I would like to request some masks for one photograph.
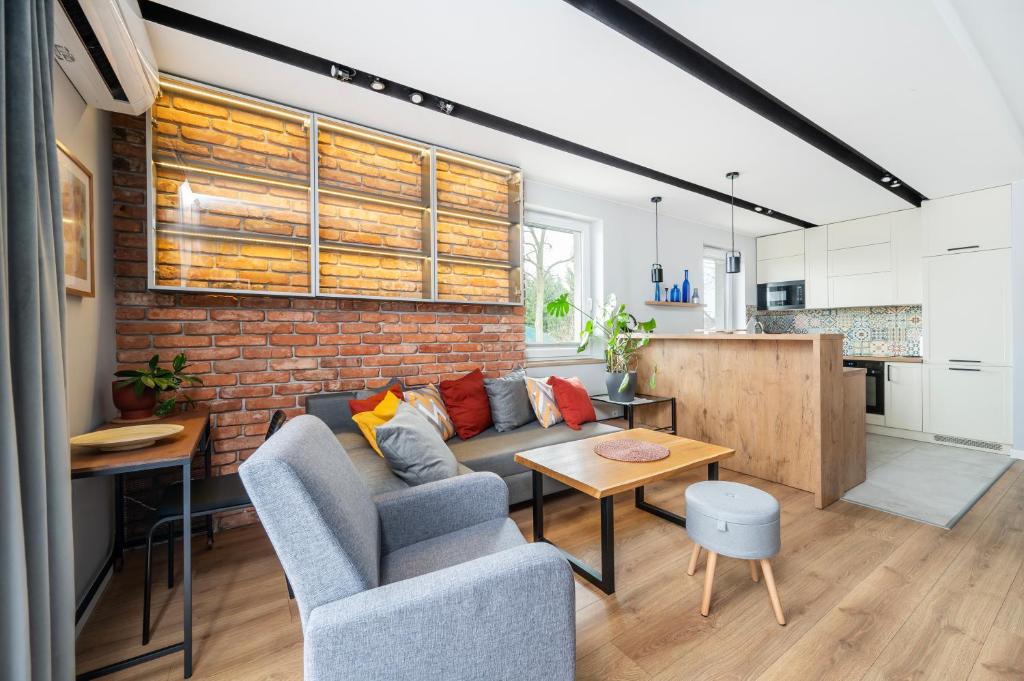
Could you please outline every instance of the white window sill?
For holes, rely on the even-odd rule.
[[[605,364],[605,360],[601,358],[582,356],[565,356],[563,357],[541,357],[527,358],[526,363],[526,368],[541,367],[564,366],[589,365],[601,365]]]

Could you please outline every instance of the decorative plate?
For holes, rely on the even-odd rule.
[[[126,451],[146,447],[154,444],[157,440],[171,436],[181,432],[185,426],[178,424],[146,424],[133,426],[106,429],[76,436],[70,439],[71,445],[95,447],[103,451]]]
[[[669,457],[670,451],[666,447],[652,443],[631,439],[604,440],[594,446],[594,452],[605,458],[628,462],[646,462],[655,461]]]

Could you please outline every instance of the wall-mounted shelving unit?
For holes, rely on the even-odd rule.
[[[150,182],[149,287],[162,290],[522,304],[522,175],[518,169],[316,114],[181,80],[162,78],[162,93],[149,114],[148,145]]]
[[[667,307],[686,308],[698,309],[706,306],[701,303],[680,302],[660,301],[649,300],[644,303],[649,306]]]

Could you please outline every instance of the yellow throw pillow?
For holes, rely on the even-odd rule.
[[[547,428],[564,420],[555,400],[552,388],[547,383],[547,378],[540,379],[525,377],[526,386],[529,399],[538,420],[543,427]]]
[[[401,401],[395,394],[389,391],[382,401],[371,411],[362,412],[353,416],[352,418],[370,445],[379,455],[383,456],[376,440],[376,428],[393,418]]]

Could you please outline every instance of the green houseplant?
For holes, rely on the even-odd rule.
[[[179,353],[172,360],[169,368],[160,366],[160,355],[153,355],[142,369],[128,369],[117,371],[114,375],[120,379],[113,382],[113,398],[124,419],[131,420],[147,418],[152,415],[165,416],[172,412],[178,400],[177,391],[184,385],[202,385],[202,379],[185,371],[189,366],[185,353]],[[190,407],[194,403],[189,395],[181,395]],[[171,393],[169,397],[158,402],[158,396],[167,393]]]
[[[640,350],[648,344],[650,339],[637,335],[653,333],[657,323],[653,318],[643,322],[627,311],[625,305],[618,303],[613,293],[593,317],[572,302],[567,292],[545,304],[547,313],[554,317],[565,317],[574,308],[585,317],[577,352],[586,352],[595,334],[601,336],[605,342],[606,384],[610,400],[626,403],[635,399],[637,380],[636,367]],[[656,376],[656,368],[649,378],[650,388],[654,387]]]

